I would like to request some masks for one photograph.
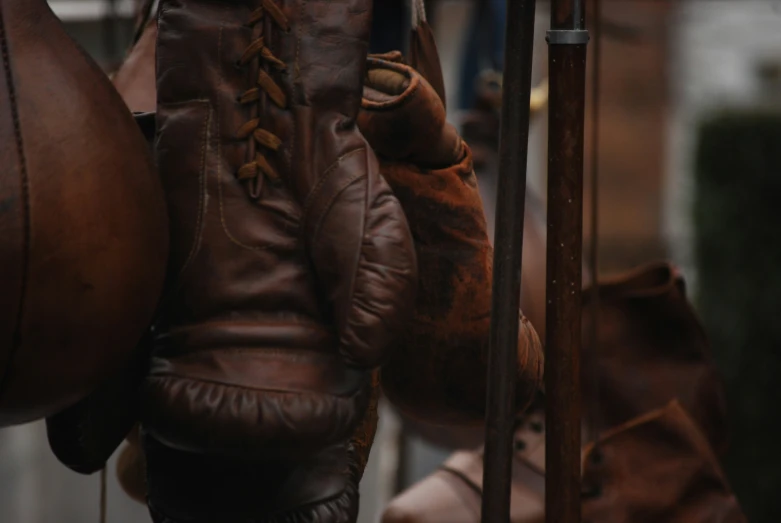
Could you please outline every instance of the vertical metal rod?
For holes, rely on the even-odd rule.
[[[483,495],[482,504],[482,523],[508,523],[510,511],[510,488],[512,464],[516,379],[524,212],[525,206],[533,45],[536,0],[508,0],[501,126],[499,153],[499,172],[495,234],[491,328],[490,333]]]
[[[581,2],[573,0],[551,0],[551,30],[548,34],[550,86],[548,160],[548,203],[546,320],[546,522],[551,523],[579,523],[581,519],[581,481],[580,458],[581,433],[580,375],[582,258],[583,216],[583,169],[586,61],[588,34],[585,30],[585,15]]]

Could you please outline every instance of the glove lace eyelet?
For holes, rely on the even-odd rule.
[[[239,128],[236,134],[238,139],[249,141],[248,161],[239,168],[236,175],[239,180],[249,182],[251,195],[255,198],[259,196],[264,178],[275,183],[279,180],[279,174],[266,157],[266,151],[277,151],[281,145],[281,138],[262,128],[260,115],[264,104],[269,100],[281,109],[286,109],[288,104],[284,91],[272,77],[270,71],[283,72],[286,68],[285,63],[275,56],[266,43],[263,32],[263,24],[268,19],[277,27],[286,32],[290,32],[290,25],[286,15],[273,0],[261,0],[261,6],[252,12],[246,25],[253,29],[254,38],[234,65],[238,68],[250,67],[252,71],[258,71],[251,87],[237,97],[237,104],[250,106],[252,110],[251,118]]]

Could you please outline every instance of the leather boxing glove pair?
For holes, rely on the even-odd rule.
[[[411,68],[399,62],[400,55],[389,55],[387,60],[370,57],[362,105],[358,120],[359,127],[380,155],[381,170],[397,194],[408,217],[416,241],[421,285],[430,290],[431,296],[416,303],[414,318],[383,371],[384,390],[391,389],[391,398],[409,415],[463,422],[481,420],[484,402],[485,368],[481,360],[487,339],[485,301],[490,299],[489,290],[491,250],[486,237],[482,206],[476,187],[468,148],[445,121],[444,107],[430,86]],[[539,363],[536,367],[522,369],[521,378],[526,385],[540,379],[539,347],[533,329],[523,320],[519,356]],[[132,486],[142,483],[131,475],[143,458],[137,445],[132,445],[124,453],[126,463],[119,473],[135,497],[142,497]],[[362,471],[377,418],[365,422],[352,438],[356,448],[362,442],[369,442],[356,452],[359,459],[358,470]],[[469,376],[455,374],[447,365],[450,359],[470,359],[476,372]],[[481,277],[466,279],[456,293],[448,292],[459,281],[460,269]],[[477,312],[460,314],[458,327],[453,327],[453,311],[457,305]],[[394,361],[402,374],[411,378],[410,386],[404,387],[394,375]],[[459,404],[454,400],[454,393],[466,398],[469,391],[474,391],[475,397]],[[454,302],[465,294],[470,298],[465,306]],[[460,332],[460,343],[448,342],[448,337]],[[528,401],[522,392],[517,401]],[[197,472],[197,468],[184,475],[188,477]],[[425,137],[427,146],[418,146]],[[468,332],[471,337],[464,339],[463,332]],[[389,151],[397,156],[389,160]]]
[[[260,511],[279,513],[324,499],[339,499],[354,474],[349,472],[355,445],[349,443],[366,410],[371,390],[371,370],[387,359],[390,365],[382,380],[403,407],[403,396],[423,398],[424,413],[443,413],[444,421],[482,419],[487,336],[491,254],[467,148],[444,122],[444,110],[423,80],[405,65],[370,60],[366,78],[365,57],[370,11],[367,1],[313,2],[256,1],[253,5],[174,0],[161,2],[157,51],[157,160],[169,207],[171,246],[168,292],[163,303],[148,374],[142,389],[144,429],[150,437],[150,499],[176,500],[181,492],[153,482],[155,463],[179,463],[181,472],[202,458],[216,467],[251,458],[279,474],[263,497],[271,501]],[[522,363],[518,402],[521,407],[539,383],[542,369],[540,345],[530,326],[524,322],[519,345]],[[444,292],[415,301],[416,274],[415,251],[423,271],[438,277],[430,287]],[[408,144],[425,139],[431,145],[409,153],[387,132],[407,132]],[[431,326],[468,332],[471,342],[452,343],[453,337]],[[391,376],[406,363],[412,381],[406,388]],[[453,216],[423,216],[421,209],[433,204]],[[370,120],[360,128],[383,159],[381,166],[354,122]],[[412,223],[412,234],[397,199],[379,174],[388,178]],[[406,168],[428,182],[417,187],[401,173]],[[453,294],[448,287],[468,273],[475,276]],[[163,519],[183,508],[174,503],[160,509]],[[432,373],[440,378],[423,390],[417,386]],[[473,311],[456,301],[476,297]],[[400,196],[405,182],[411,186],[409,198]],[[361,116],[361,85],[367,82]],[[189,502],[199,497],[189,489]]]

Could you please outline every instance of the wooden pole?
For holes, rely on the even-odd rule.
[[[551,0],[551,29],[548,33],[550,86],[548,160],[548,190],[546,323],[546,522],[551,523],[579,523],[581,519],[581,481],[580,458],[581,436],[580,372],[583,205],[583,168],[586,62],[588,34],[585,28],[585,14],[581,0]]]

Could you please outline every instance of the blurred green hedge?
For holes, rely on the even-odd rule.
[[[695,247],[698,278],[696,304],[712,342],[715,357],[727,381],[732,445],[724,460],[725,469],[751,523],[778,523],[781,519],[781,358],[781,114],[745,111],[725,113],[713,117],[701,124],[696,160],[696,187],[694,205]]]

